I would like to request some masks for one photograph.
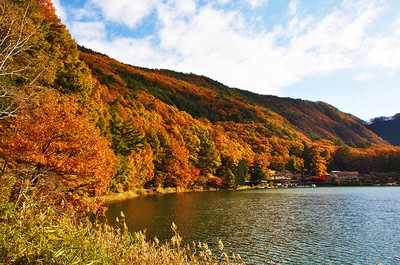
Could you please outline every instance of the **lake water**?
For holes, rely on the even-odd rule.
[[[256,190],[186,193],[141,197],[108,205],[109,209],[107,213],[110,221],[115,219],[121,211],[125,212],[127,225],[133,231],[146,229],[147,238],[157,237],[162,240],[167,240],[172,236],[171,223],[176,222],[180,234],[186,242],[199,241],[208,243],[212,247],[216,247],[219,239],[223,241],[227,250],[241,255],[248,264],[364,264],[400,264],[400,188],[394,187],[332,187],[325,188],[260,189]]]

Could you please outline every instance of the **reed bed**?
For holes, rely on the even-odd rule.
[[[148,240],[143,232],[130,233],[124,221],[124,216],[122,212],[116,228],[100,222],[93,222],[87,217],[78,219],[70,213],[61,212],[55,207],[44,204],[28,195],[24,195],[24,199],[19,201],[19,205],[2,200],[0,204],[0,264],[150,264],[244,264],[239,255],[228,255],[224,248],[223,244],[219,241],[219,250],[213,253],[206,243],[193,243],[184,245],[181,237],[178,232],[176,225],[172,224],[171,228],[174,232],[174,236],[167,242],[161,243],[156,239]]]

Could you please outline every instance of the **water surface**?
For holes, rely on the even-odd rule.
[[[145,230],[148,238],[157,237],[162,240],[167,240],[172,236],[171,223],[175,222],[181,235],[187,242],[198,241],[206,242],[215,247],[220,238],[228,250],[240,254],[248,264],[376,264],[379,260],[380,264],[400,264],[400,187],[337,187],[335,188],[317,188],[269,189],[238,191],[228,191],[174,194],[141,197],[108,205],[109,209],[107,213],[110,220],[114,220],[122,210],[125,214],[128,226],[132,231]]]

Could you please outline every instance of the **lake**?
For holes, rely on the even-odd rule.
[[[223,241],[227,250],[241,255],[248,264],[364,264],[400,264],[400,187],[329,187],[321,188],[261,189],[236,191],[200,192],[147,196],[110,204],[107,213],[109,220],[114,220],[122,210],[125,214],[127,223],[131,231],[145,230],[148,238],[157,237],[162,240],[167,240],[172,236],[171,225],[173,221],[177,224],[179,233],[187,243],[194,241],[204,242],[215,248],[219,239]]]

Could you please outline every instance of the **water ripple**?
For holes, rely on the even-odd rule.
[[[184,194],[151,197],[110,205],[109,215],[118,215],[121,210],[125,212],[128,224],[132,230],[140,230],[147,228],[149,237],[169,238],[171,234],[169,228],[172,221],[176,223],[181,234],[186,241],[199,240],[210,243],[209,245],[216,248],[219,238],[225,243],[227,249],[239,254],[250,264],[375,264],[379,261],[382,265],[391,264],[400,264],[400,255],[398,249],[400,245],[400,188],[330,188],[238,191]]]

